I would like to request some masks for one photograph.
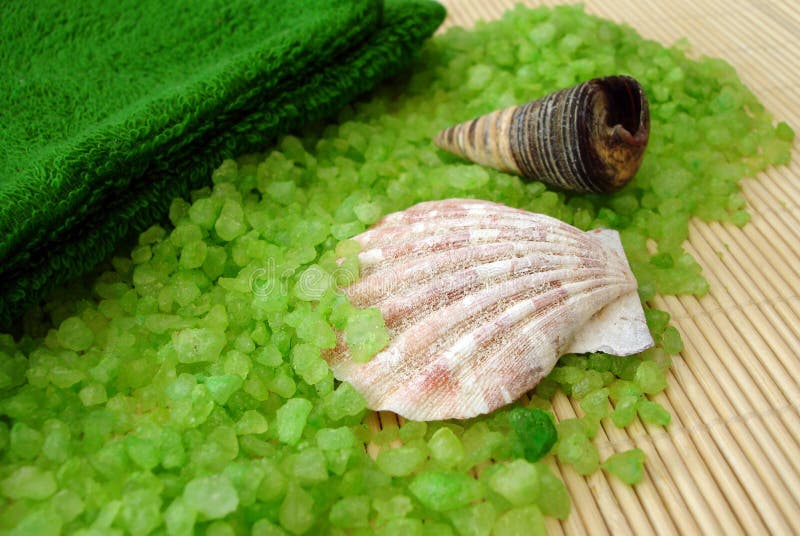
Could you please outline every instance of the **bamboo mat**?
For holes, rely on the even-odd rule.
[[[673,361],[667,390],[654,398],[672,413],[672,424],[665,429],[636,423],[624,431],[604,424],[595,441],[602,457],[637,446],[647,453],[645,481],[632,488],[600,471],[585,479],[569,467],[551,463],[569,489],[574,508],[567,521],[547,520],[549,534],[800,534],[800,360],[797,355],[800,344],[800,153],[796,142],[791,166],[771,169],[742,183],[752,220],[743,230],[727,224],[692,222],[687,250],[699,261],[712,288],[707,296],[657,297],[651,305],[669,312],[683,338],[686,350]],[[586,12],[628,24],[644,36],[669,45],[682,36],[689,38],[693,53],[726,59],[773,114],[800,132],[800,4],[797,0],[644,0],[585,0]],[[450,13],[444,26],[472,26],[476,20],[498,18],[515,0],[443,0]],[[552,407],[559,419],[577,416],[578,405],[560,395]],[[371,414],[371,426],[394,427],[400,425],[393,413]],[[527,1],[531,5],[560,3]]]

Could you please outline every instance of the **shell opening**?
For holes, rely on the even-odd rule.
[[[624,76],[612,76],[597,80],[602,86],[608,101],[606,120],[608,127],[613,130],[624,142],[636,145],[644,145],[648,141],[647,131],[644,127],[643,108],[642,103],[643,97],[641,88],[635,80]]]

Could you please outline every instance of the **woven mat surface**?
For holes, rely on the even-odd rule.
[[[550,534],[800,534],[800,298],[800,152],[796,142],[791,166],[772,169],[742,183],[753,221],[741,229],[725,224],[692,222],[687,250],[700,262],[711,285],[711,293],[700,299],[690,296],[656,298],[653,306],[669,311],[684,340],[685,351],[673,361],[667,390],[654,398],[672,412],[672,424],[665,429],[636,424],[625,430],[605,425],[595,440],[602,457],[637,446],[647,453],[645,481],[632,488],[599,472],[585,479],[567,467],[553,466],[565,481],[573,500],[573,512],[565,522],[547,519]],[[643,36],[669,45],[681,36],[689,39],[694,54],[725,58],[773,114],[800,132],[800,5],[796,0],[585,0],[586,12],[630,25]],[[446,25],[472,26],[476,20],[498,18],[515,0],[449,0]],[[561,395],[553,405],[561,419],[575,416],[577,405]],[[375,426],[398,426],[393,414],[371,415]],[[531,5],[560,3],[527,1]]]

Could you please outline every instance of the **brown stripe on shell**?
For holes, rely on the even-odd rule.
[[[439,133],[434,141],[439,147],[474,162],[528,178],[540,180],[558,188],[582,192],[611,193],[620,189],[633,177],[640,167],[649,137],[649,108],[642,86],[629,76],[610,76],[595,79],[558,91],[526,104],[492,112],[479,118],[450,127]],[[482,137],[476,133],[484,130]]]

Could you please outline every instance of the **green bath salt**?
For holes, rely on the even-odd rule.
[[[631,358],[596,354],[566,356],[526,400],[469,421],[404,423],[399,430],[368,425],[366,401],[351,385],[335,381],[323,356],[334,345],[348,344],[356,360],[366,361],[387,345],[389,333],[378,309],[358,310],[340,292],[359,277],[358,244],[351,239],[387,214],[426,200],[460,197],[480,198],[554,216],[583,229],[603,227],[618,230],[645,302],[657,294],[704,293],[708,287],[697,262],[682,247],[691,217],[745,224],[747,217],[737,182],[770,165],[787,162],[793,134],[785,123],[776,124],[727,63],[716,59],[689,59],[685,41],[668,47],[641,38],[629,28],[587,15],[578,7],[517,9],[471,30],[454,28],[433,39],[407,74],[342,110],[335,119],[282,138],[262,152],[223,162],[204,187],[172,202],[169,219],[151,227],[92,276],[65,286],[20,319],[13,335],[0,335],[0,530],[24,534],[394,534],[531,534],[543,532],[545,517],[566,518],[571,510],[568,491],[551,466],[588,475],[601,469],[632,485],[647,477],[642,451],[619,453],[601,462],[594,440],[601,426],[669,425],[670,413],[650,398],[669,388],[670,356],[682,350],[680,335],[666,313],[647,307],[647,320],[657,346]],[[639,174],[614,196],[569,194],[464,161],[434,148],[430,139],[443,128],[505,106],[523,103],[589,78],[626,73],[641,81],[652,107],[651,139]],[[549,402],[562,394],[572,397],[579,417],[554,423]]]

